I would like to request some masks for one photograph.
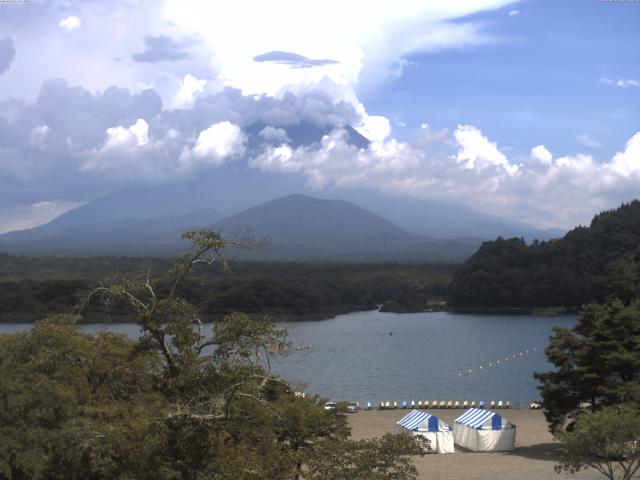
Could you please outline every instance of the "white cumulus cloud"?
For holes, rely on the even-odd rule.
[[[59,27],[65,30],[70,31],[77,29],[81,26],[82,22],[80,18],[76,16],[69,16],[60,20],[58,24]]]
[[[531,153],[531,158],[535,161],[537,161],[545,165],[550,165],[552,161],[553,157],[550,151],[543,145],[539,145],[532,148]]]
[[[459,146],[458,152],[456,158],[459,163],[470,169],[482,169],[489,166],[502,166],[509,174],[515,174],[518,170],[518,166],[510,163],[507,158],[498,148],[496,143],[488,140],[477,127],[466,125],[458,125],[454,133],[454,136]]]
[[[229,157],[243,154],[246,137],[240,127],[228,121],[224,121],[212,125],[208,128],[199,133],[196,143],[192,150],[190,155],[186,158],[192,159],[213,165],[218,165],[222,163]]]

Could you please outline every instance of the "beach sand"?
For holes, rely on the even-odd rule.
[[[523,410],[500,410],[499,412],[517,427],[517,448],[514,452],[492,453],[475,453],[459,449],[457,445],[455,454],[432,454],[415,458],[420,480],[488,480],[503,479],[526,480],[541,480],[600,479],[605,478],[592,469],[575,475],[558,474],[553,470],[558,457],[558,445],[548,431],[546,422],[541,411],[521,409]],[[395,433],[396,422],[409,412],[405,410],[383,411],[360,411],[349,416],[353,439],[359,439],[377,437],[387,433]],[[461,414],[464,410],[434,410],[429,412],[438,416],[444,421],[452,425],[455,418]]]

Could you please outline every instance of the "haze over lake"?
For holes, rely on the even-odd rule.
[[[370,311],[337,316],[332,319],[310,322],[287,322],[281,325],[287,328],[294,343],[301,346],[312,345],[310,349],[292,353],[284,357],[276,356],[272,363],[273,368],[295,384],[305,384],[308,394],[319,392],[330,399],[378,403],[382,401],[423,400],[507,400],[526,403],[539,399],[533,372],[549,370],[550,366],[544,354],[553,326],[572,327],[576,321],[575,315],[555,317],[504,315],[464,315],[445,312],[399,314]],[[94,332],[104,329],[125,333],[134,338],[139,334],[136,324],[92,324],[83,326],[86,331]],[[24,324],[0,324],[0,334],[30,327]]]

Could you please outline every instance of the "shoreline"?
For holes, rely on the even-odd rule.
[[[404,314],[447,312],[452,314],[469,315],[502,315],[539,316],[552,317],[579,313],[579,309],[571,309],[563,307],[500,308],[485,308],[451,307],[440,305],[431,305],[424,308],[412,308],[408,307],[389,309],[383,304],[379,307],[363,310],[361,306],[334,310],[323,312],[317,312],[301,314],[269,313],[263,315],[276,323],[299,322],[313,322],[333,319],[339,316],[362,312],[372,312]],[[92,313],[80,319],[79,324],[85,325],[109,323],[118,324],[135,323],[128,315],[110,315],[102,313]],[[0,314],[0,324],[33,324],[49,315],[62,314],[76,315],[74,313],[58,312],[54,313],[44,313],[40,316],[29,315],[25,318],[24,314]],[[212,315],[203,315],[203,319],[206,324],[214,323],[228,314],[214,314]],[[254,313],[249,315],[259,315]]]
[[[576,478],[592,480],[602,478],[599,473],[592,470],[583,471],[577,476],[558,475],[553,469],[559,459],[560,445],[548,431],[548,427],[542,411],[525,409],[505,409],[496,411],[516,426],[516,448],[513,452],[476,453],[461,449],[456,445],[454,454],[428,454],[423,457],[414,457],[419,480],[494,480],[498,479],[535,480],[555,480]],[[365,410],[352,414],[346,414],[352,430],[352,438],[356,440],[379,437],[396,431],[396,422],[408,413],[408,410],[370,411]],[[436,416],[450,425],[464,410],[436,410],[424,410]]]

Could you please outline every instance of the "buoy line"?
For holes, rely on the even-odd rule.
[[[537,352],[537,347],[532,347],[530,348],[510,355],[506,355],[502,358],[474,368],[465,369],[458,372],[456,375],[460,377],[472,374],[479,371],[497,367],[498,366],[523,358],[532,353]]]

